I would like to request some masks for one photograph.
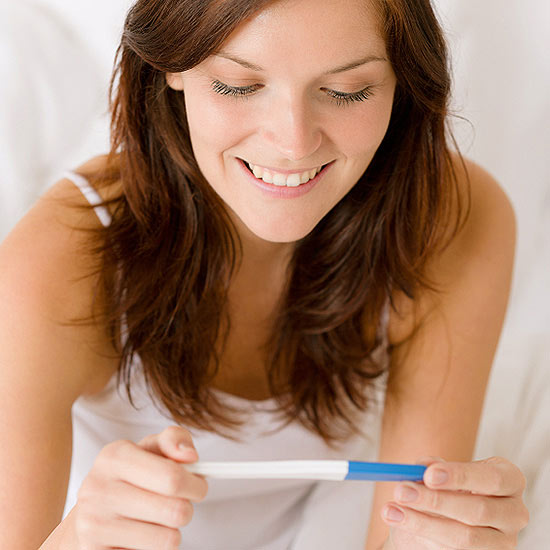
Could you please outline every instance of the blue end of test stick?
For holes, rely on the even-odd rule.
[[[385,481],[422,481],[424,473],[427,467],[422,465],[408,465],[388,463],[376,463],[349,461],[349,466],[348,473],[344,480],[362,480]]]

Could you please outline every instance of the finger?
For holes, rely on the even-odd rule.
[[[112,515],[132,520],[150,523],[172,528],[180,528],[186,526],[191,521],[194,511],[193,506],[189,500],[184,498],[168,497],[147,491],[122,481],[114,481],[110,487],[104,498],[102,505],[105,511],[111,512]],[[121,512],[121,502],[123,503]]]
[[[187,463],[196,462],[199,458],[189,431],[179,426],[171,426],[162,431],[161,433],[147,436],[138,443],[139,446],[153,453],[163,455],[178,461]]]
[[[491,497],[448,491],[430,489],[422,485],[406,482],[399,485],[394,492],[394,498],[401,505],[416,510],[449,518],[471,526],[478,526],[491,527],[510,534],[516,532],[523,527],[523,518],[522,503],[515,497]]]
[[[129,441],[124,441],[106,446],[100,457],[106,463],[103,467],[110,470],[113,477],[149,491],[167,496],[185,498],[195,502],[203,500],[208,490],[208,484],[205,479],[189,472],[179,464],[170,459],[152,453]]]
[[[100,521],[89,520],[86,528],[90,533],[90,538],[103,547],[108,548],[119,548],[137,550],[158,550],[159,548],[172,549],[177,549],[181,543],[182,536],[180,530],[123,518],[119,518],[109,521],[102,518]]]
[[[402,529],[391,527],[386,544],[389,544],[388,548],[384,547],[377,550],[395,550],[399,549],[416,550],[453,550],[448,548],[444,548],[439,544],[420,535],[409,533]]]
[[[396,529],[402,530],[408,533],[422,537],[429,533],[429,539],[446,548],[455,548],[473,550],[478,550],[490,548],[506,548],[510,541],[506,535],[500,531],[489,527],[482,527],[466,525],[451,519],[433,516],[425,513],[391,504],[383,508],[382,517],[386,523]],[[390,520],[386,514],[391,507],[400,510],[404,518],[400,522]]]
[[[456,462],[438,463],[430,465],[424,474],[423,479],[426,486],[437,489],[469,491],[476,494],[495,496],[512,496],[523,492],[524,486],[524,480],[523,476],[517,467],[505,459],[494,458],[472,462]]]
[[[435,463],[440,462],[446,462],[443,458],[439,457],[431,456],[427,456],[425,457],[421,457],[415,460],[415,464],[420,465],[429,466]],[[418,483],[423,484],[423,480],[416,483]]]

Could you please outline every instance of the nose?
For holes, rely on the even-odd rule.
[[[293,95],[271,104],[268,108],[269,112],[265,113],[263,128],[263,138],[283,156],[291,160],[296,161],[308,158],[319,148],[322,140],[322,133],[312,109],[304,99],[297,94]]]

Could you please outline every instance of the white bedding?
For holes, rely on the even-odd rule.
[[[517,212],[519,231],[516,274],[509,313],[493,369],[476,450],[476,458],[502,454],[520,466],[528,478],[527,500],[531,515],[530,525],[521,533],[520,550],[542,550],[550,546],[546,534],[550,520],[550,326],[550,172],[547,152],[550,142],[550,71],[547,41],[550,34],[550,3],[546,0],[463,2],[459,0],[437,1],[452,44],[455,71],[456,107],[475,124],[475,134],[464,124],[456,125],[460,142],[466,147],[466,154],[490,170],[508,191]],[[0,0],[0,160],[3,170],[0,180],[0,239],[4,236],[39,193],[66,169],[106,149],[108,140],[105,98],[111,63],[123,17],[130,0],[16,0]],[[332,509],[342,534],[351,523],[346,511]],[[310,535],[311,549],[330,535],[321,531]]]

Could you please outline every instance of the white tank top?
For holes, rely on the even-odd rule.
[[[363,549],[374,484],[358,481],[266,480],[226,480],[210,479],[208,494],[202,502],[194,504],[194,514],[190,523],[182,529],[182,550],[321,550],[330,548]],[[377,403],[361,420],[362,435],[352,437],[336,450],[329,448],[320,437],[294,422],[280,430],[275,400],[251,401],[214,389],[219,398],[246,411],[247,421],[239,433],[240,443],[213,433],[188,427],[201,461],[278,460],[307,459],[375,460],[378,447],[385,375],[377,380]],[[138,356],[132,369],[132,392],[135,408],[128,401],[124,385],[117,387],[115,374],[101,392],[90,396],[82,396],[73,404],[73,452],[70,478],[64,515],[75,505],[78,491],[101,449],[110,442],[122,439],[137,442],[149,434],[155,434],[175,423],[167,411],[156,405],[149,394],[142,373]],[[102,200],[83,176],[70,172],[64,175],[77,185],[91,204],[96,205]],[[385,337],[389,311],[386,307],[380,325],[383,343],[375,352],[379,361],[387,361],[387,343]],[[106,207],[96,206],[95,211],[103,225],[109,225],[111,218]]]

